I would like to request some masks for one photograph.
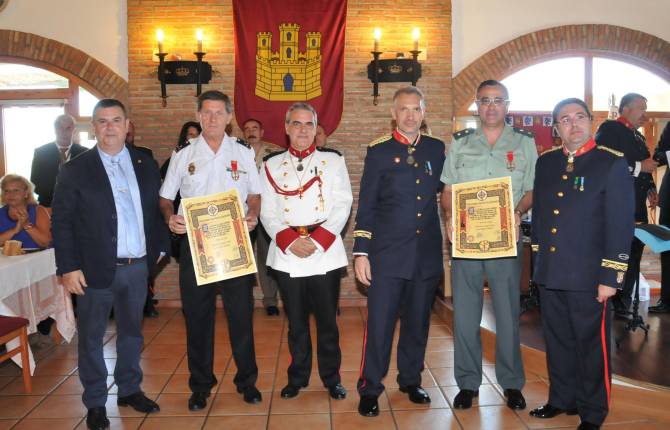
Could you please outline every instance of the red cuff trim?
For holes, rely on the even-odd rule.
[[[281,250],[282,252],[286,253],[287,248],[296,240],[301,236],[294,230],[290,228],[287,228],[277,233],[275,241],[277,245]]]
[[[318,243],[326,252],[328,249],[336,239],[336,236],[321,226],[319,226],[310,234],[310,238]]]

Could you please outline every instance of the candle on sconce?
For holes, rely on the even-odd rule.
[[[158,53],[163,53],[163,46],[164,32],[160,29],[159,28],[156,32],[156,37],[158,45]]]
[[[414,28],[413,33],[412,32],[414,42],[414,46],[413,50],[416,51],[420,50],[419,49],[419,48],[420,28]]]
[[[374,46],[373,51],[375,52],[379,52],[379,43],[381,36],[381,29],[379,28],[375,28],[373,35],[374,37]]]
[[[201,29],[197,29],[196,31],[197,47],[197,52],[203,52],[202,47],[203,32]]]

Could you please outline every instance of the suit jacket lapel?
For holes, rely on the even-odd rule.
[[[148,173],[140,156],[138,151],[132,148],[128,147],[137,182],[141,202],[143,217],[146,225],[146,214],[149,213],[149,209],[147,206],[147,201],[143,191],[145,189],[149,179],[147,175]]]
[[[100,184],[106,197],[107,202],[110,206],[112,211],[116,213],[116,208],[111,184],[97,148],[96,146],[95,148],[91,149],[90,160],[92,176],[91,180],[94,183]]]

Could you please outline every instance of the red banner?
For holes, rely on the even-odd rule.
[[[304,101],[314,106],[318,115],[318,121],[324,128],[327,134],[331,134],[339,125],[343,106],[343,78],[346,12],[347,0],[285,0],[281,1],[261,0],[233,0],[235,35],[235,113],[237,123],[241,126],[249,117],[262,121],[265,130],[264,139],[273,143],[287,146],[284,124],[286,110],[293,102]]]

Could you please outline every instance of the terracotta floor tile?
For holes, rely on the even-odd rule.
[[[257,404],[251,404],[244,402],[242,394],[234,393],[220,393],[215,396],[210,412],[210,415],[214,416],[229,415],[267,415],[270,407],[270,393],[265,393],[261,402]]]
[[[110,424],[110,430],[134,430],[138,429],[144,418],[138,418],[126,417],[122,418],[116,417],[108,417]],[[82,420],[75,430],[88,430],[86,424],[85,420]]]
[[[19,420],[9,419],[0,419],[0,430],[8,430],[12,428],[18,421]]]
[[[203,430],[219,430],[223,429],[230,430],[266,430],[268,419],[268,415],[251,415],[247,416],[241,415],[234,415],[232,416],[212,416],[208,417]]]
[[[360,398],[356,390],[350,390],[345,399],[339,400],[329,399],[331,411],[333,413],[338,413],[357,412]],[[378,398],[378,402],[380,411],[390,411],[391,407],[386,393],[382,393]]]
[[[275,390],[272,397],[272,401],[271,414],[287,414],[306,413],[310,414],[317,413],[325,413],[329,412],[329,397],[326,391],[301,391],[295,398],[289,399],[281,398],[279,391]]]
[[[312,372],[310,376],[309,382],[307,387],[302,388],[301,391],[325,391],[326,389],[323,384],[319,376],[316,364],[314,364],[312,368]],[[288,376],[286,371],[283,369],[276,373],[275,386],[277,390],[281,390],[288,382]]]
[[[457,420],[450,409],[435,409],[433,410],[414,410],[394,411],[393,413],[398,430],[448,430],[461,428]],[[487,428],[481,430],[489,430]]]
[[[479,396],[473,399],[473,406],[488,406],[503,405],[505,404],[505,400],[500,393],[495,387],[489,384],[484,384],[479,387]],[[459,388],[456,386],[451,386],[447,387],[441,387],[450,404],[452,406],[455,396],[459,393]]]
[[[330,415],[323,413],[325,414],[280,415],[271,415],[268,424],[268,430],[282,430],[300,428],[314,430],[330,430]]]
[[[34,376],[31,378],[32,382],[32,390],[31,395],[44,395],[50,393],[59,384],[68,377],[60,375],[62,376]],[[15,395],[26,394],[24,388],[22,378],[15,378],[13,382],[5,386],[0,392],[3,395]]]
[[[148,416],[142,423],[140,429],[145,430],[200,430],[205,420],[205,416],[197,417],[170,417]]]
[[[465,410],[453,410],[460,423],[465,430],[474,429],[487,429],[489,428],[499,430],[523,430],[527,428],[518,415],[510,409],[505,406],[483,406],[481,407],[475,407]],[[520,411],[519,414],[527,413],[527,411]]]
[[[393,410],[420,409],[425,409],[448,408],[449,406],[441,391],[438,387],[429,387],[425,389],[431,399],[431,403],[425,404],[417,404],[410,401],[407,394],[403,393],[398,390],[391,390],[387,389],[386,392]]]
[[[526,400],[527,404],[530,409],[540,406],[546,403],[548,399],[549,388],[547,384],[541,381],[532,381],[526,383],[522,390],[522,392]],[[502,388],[498,385],[498,389],[502,392]]]
[[[21,368],[12,361],[8,360],[0,364],[0,376],[21,376]]]
[[[385,389],[398,389],[399,387],[397,381],[398,370],[391,370],[388,374],[384,381]],[[421,386],[425,388],[430,387],[436,387],[437,383],[428,369],[424,369],[422,373]]]
[[[172,357],[168,358],[143,358],[139,361],[144,374],[148,375],[157,374],[172,374],[175,370],[181,361],[181,357]]]
[[[440,386],[453,386],[457,385],[454,373],[454,368],[450,367],[446,367],[442,368],[430,368],[430,371],[437,384]]]
[[[666,430],[670,427],[670,423],[662,423],[642,422],[615,424],[608,424],[606,420],[604,425],[600,429],[607,430],[609,429],[614,430],[622,430],[634,428],[636,430]]]
[[[197,411],[190,411],[188,408],[188,400],[191,394],[189,393],[176,393],[172,394],[164,393],[158,397],[157,402],[162,410],[159,413],[152,415],[157,417],[174,416],[205,416],[208,412],[214,397],[213,395],[208,398],[207,405],[205,409]]]
[[[169,377],[169,379],[163,390],[163,393],[191,393],[188,382],[189,382],[190,374],[176,374],[176,373]]]
[[[19,422],[12,430],[43,430],[47,428],[50,430],[72,430],[81,420],[81,418],[51,418],[47,419],[25,419]]]
[[[371,418],[362,416],[357,412],[335,413],[332,414],[332,430],[350,430],[354,429],[377,430],[395,430],[396,428],[392,414],[388,411],[381,411],[379,416]]]
[[[181,357],[185,355],[186,349],[186,345],[162,344],[153,344],[153,343],[146,346],[142,352],[142,358],[171,358],[177,356]]]
[[[42,402],[29,414],[27,418],[32,419],[63,418],[80,418],[86,415],[87,410],[83,404],[80,395],[50,395]]]
[[[426,364],[429,368],[440,367],[453,367],[454,363],[454,352],[450,350],[440,351],[427,352],[425,355],[425,360]]]
[[[559,428],[576,428],[580,422],[579,416],[568,416],[564,414],[550,419],[545,419],[533,418],[527,413],[519,412],[518,416],[529,429]]]
[[[64,344],[56,346],[49,351],[48,357],[52,358],[63,359],[77,359],[78,353],[78,348],[76,345]]]
[[[260,373],[265,373],[267,372],[272,373],[276,371],[277,365],[277,357],[257,357],[256,360],[258,371]],[[236,373],[237,369],[234,360],[231,359],[229,364],[225,371],[226,374]],[[216,362],[215,364],[215,371],[216,369]]]
[[[437,337],[433,338],[429,338],[427,343],[426,352],[443,351],[453,351],[454,345],[453,338],[449,337]]]
[[[185,344],[185,337],[180,336],[176,336],[172,333],[168,332],[160,332],[151,340],[151,344]]]
[[[155,394],[162,392],[168,381],[171,375],[168,374],[159,374],[155,375],[144,375],[142,380],[141,388],[144,393]],[[118,387],[115,383],[110,387],[109,394],[118,394]]]
[[[78,363],[77,359],[52,359],[50,357],[36,363],[36,366],[34,376],[70,375],[77,369]]]
[[[54,390],[52,394],[55,395],[81,394],[83,393],[83,389],[78,375],[71,375]],[[111,388],[114,384],[114,380],[113,376],[107,376],[107,386]]]
[[[429,328],[429,333],[428,338],[440,337],[452,337],[453,333],[452,332],[447,325],[443,324],[431,324]]]
[[[4,392],[3,388],[12,382],[17,377],[13,376],[0,376],[0,395],[4,394]]]
[[[27,414],[32,409],[45,397],[41,396],[32,396],[20,395],[18,396],[0,396],[0,419],[21,418]]]

